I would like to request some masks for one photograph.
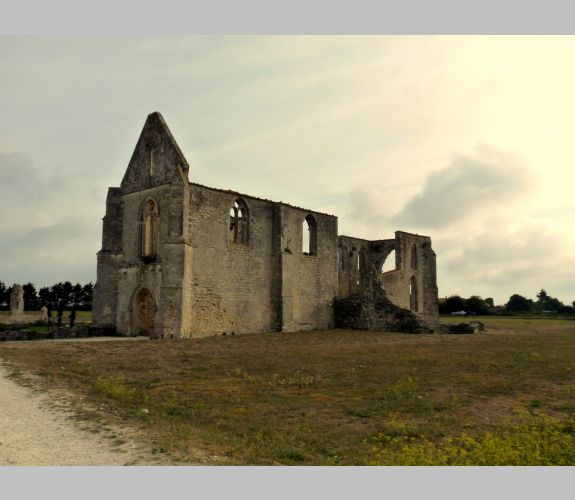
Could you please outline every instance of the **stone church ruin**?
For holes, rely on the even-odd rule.
[[[109,188],[103,225],[102,247],[97,256],[97,275],[93,303],[93,323],[99,327],[114,328],[121,335],[147,335],[153,337],[198,337],[217,334],[324,329],[336,327],[427,332],[438,316],[435,254],[429,237],[397,231],[392,239],[368,240],[338,235],[338,217],[227,190],[207,187],[188,181],[189,165],[160,114],[156,112],[148,116],[120,186]],[[394,253],[395,269],[382,273],[382,265]]]

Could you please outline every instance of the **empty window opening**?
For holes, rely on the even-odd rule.
[[[418,263],[417,248],[415,244],[413,244],[411,251],[411,268],[415,270],[418,268]]]
[[[302,224],[302,253],[306,255],[316,255],[317,251],[317,228],[315,220],[312,215],[307,215]]]
[[[410,288],[410,309],[413,311],[417,312],[418,310],[418,294],[416,278],[413,276],[411,277]]]
[[[153,200],[148,200],[144,205],[142,212],[140,223],[141,228],[140,241],[140,256],[147,258],[152,258],[157,256],[158,249],[159,227],[159,219],[157,205]]]
[[[384,273],[395,270],[396,268],[396,257],[395,250],[392,250],[385,260],[382,264],[380,272]]]
[[[238,198],[229,212],[230,218],[230,227],[229,225],[230,240],[237,244],[248,244],[248,225],[249,223],[247,207],[244,201]]]

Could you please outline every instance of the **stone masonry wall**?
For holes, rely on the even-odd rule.
[[[333,216],[305,210],[282,204],[281,211],[282,298],[283,331],[294,331],[329,328],[334,325],[332,304],[337,292],[337,218]],[[308,231],[303,220],[310,215],[315,219],[316,235],[316,249],[312,255],[305,255],[302,247],[303,231]]]
[[[414,310],[429,320],[436,320],[438,315],[437,288],[435,281],[435,254],[432,249],[430,238],[400,231],[396,231],[395,236],[396,243],[395,247],[396,269],[382,274],[381,281],[390,301],[403,308]],[[416,308],[411,302],[412,277],[414,278],[417,292]],[[416,267],[412,266],[412,253],[415,247],[416,257]]]
[[[372,276],[376,277],[380,285],[385,291],[386,299],[400,308],[413,311],[420,315],[422,319],[433,321],[438,317],[435,260],[435,254],[431,248],[431,241],[429,237],[397,231],[394,239],[371,241],[344,236],[339,236],[339,268],[338,299],[345,299],[360,296],[371,284]],[[381,274],[381,269],[386,259],[390,258],[395,250],[395,269]],[[412,261],[412,253],[416,254]]]
[[[190,210],[192,253],[192,264],[189,309],[186,313],[190,315],[190,331],[193,336],[272,331],[278,329],[278,301],[273,292],[278,286],[273,282],[279,278],[276,271],[278,249],[273,246],[274,203],[268,201],[197,185],[191,183]],[[248,230],[247,243],[235,243],[230,231],[230,210],[238,199],[242,199],[247,207]]]

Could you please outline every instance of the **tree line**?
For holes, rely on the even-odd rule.
[[[62,311],[66,309],[77,310],[91,310],[92,306],[93,289],[94,287],[91,282],[83,285],[79,283],[73,285],[70,281],[56,283],[53,286],[43,287],[37,290],[33,283],[28,283],[23,285],[24,295],[24,309],[30,311],[38,310],[45,305],[49,311],[55,310]],[[12,291],[12,287],[7,287],[5,283],[0,280],[0,309],[8,309],[10,304],[10,295]]]
[[[519,313],[544,314],[575,314],[575,300],[569,305],[565,304],[558,299],[551,296],[542,288],[536,296],[536,300],[529,299],[519,294],[513,294],[504,305],[495,306],[492,298],[488,298],[484,299],[479,296],[474,295],[466,299],[457,295],[453,295],[443,300],[440,300],[439,307],[440,314],[448,314],[458,311],[465,311],[480,315],[512,314]]]

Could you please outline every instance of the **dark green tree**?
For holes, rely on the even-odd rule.
[[[562,307],[563,309],[564,305],[559,299],[552,297],[548,297],[544,304],[544,310],[552,311],[553,312],[558,312]]]
[[[474,295],[465,300],[465,308],[467,311],[474,312],[479,315],[486,315],[488,312],[488,308],[486,303],[480,296]]]
[[[87,310],[91,310],[92,309],[92,305],[94,285],[93,285],[91,281],[83,286],[83,309]]]
[[[64,311],[66,307],[72,300],[73,286],[70,282],[66,281],[67,282],[61,282],[56,284],[51,287],[51,291],[53,295],[54,301],[56,305],[57,315],[57,322],[59,326],[62,324],[62,319]]]
[[[539,303],[544,303],[548,298],[549,297],[547,293],[544,289],[541,289],[539,293],[537,294],[537,298]]]
[[[518,294],[513,294],[510,298],[505,307],[508,312],[530,312],[533,308],[533,301],[522,296]]]
[[[4,282],[0,281],[0,305],[2,305],[4,303],[8,303],[7,289],[6,286]]]
[[[24,297],[24,306],[25,310],[37,310],[39,307],[39,299],[35,287],[32,283],[28,283],[23,285]]]
[[[543,289],[537,294],[536,310],[539,312],[545,311],[558,312],[564,305],[560,300],[551,296]]]
[[[447,313],[451,313],[456,311],[465,310],[466,306],[465,300],[461,297],[457,295],[454,295],[447,298],[445,302],[445,308]]]

